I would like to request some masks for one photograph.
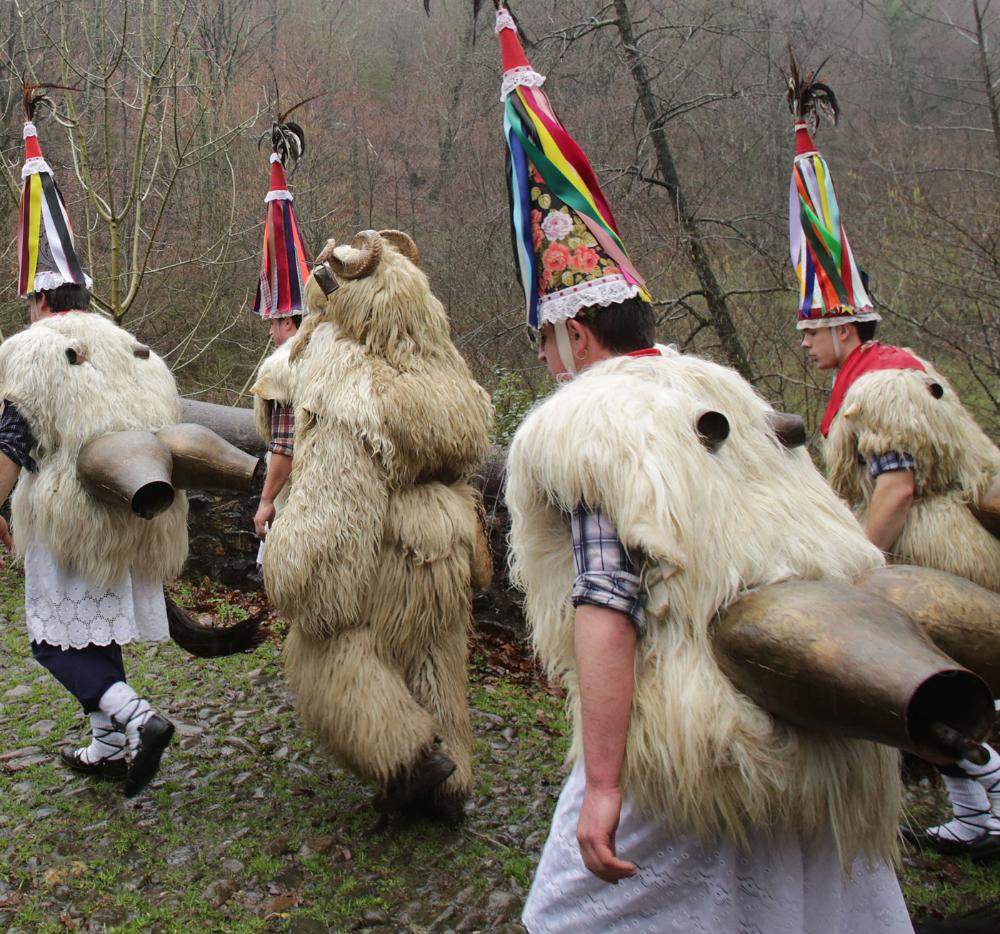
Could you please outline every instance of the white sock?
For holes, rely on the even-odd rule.
[[[92,740],[89,746],[85,747],[79,751],[79,758],[90,765],[105,761],[120,759],[125,756],[126,736],[112,724],[109,715],[102,711],[97,711],[89,715],[91,723]]]
[[[985,788],[972,778],[942,775],[943,780],[954,812],[954,818],[947,823],[926,829],[929,836],[952,842],[970,842],[983,836],[990,828],[990,807]]]
[[[959,767],[982,787],[986,793],[993,820],[990,829],[994,832],[1000,832],[1000,754],[990,746],[983,744],[983,748],[989,753],[988,762],[982,765],[977,765],[967,760],[963,760],[958,763]]]
[[[154,713],[147,701],[139,697],[133,689],[125,682],[118,682],[110,686],[101,698],[99,704],[100,710],[108,715],[115,726],[124,731],[129,754],[134,755],[139,745],[139,730]]]

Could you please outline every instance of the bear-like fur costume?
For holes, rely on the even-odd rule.
[[[161,358],[140,343],[133,335],[95,313],[69,312],[40,320],[0,344],[0,393],[16,405],[35,437],[38,473],[22,472],[12,499],[12,528],[17,553],[22,556],[33,541],[45,544],[61,567],[84,577],[98,587],[113,587],[129,569],[146,578],[165,581],[179,574],[187,553],[187,498],[178,490],[170,508],[148,521],[123,508],[110,508],[89,495],[77,478],[77,457],[84,444],[107,433],[132,430],[157,431],[180,421],[180,402],[172,374]]]
[[[600,509],[612,520],[625,547],[644,558],[641,573],[646,602],[646,631],[637,644],[633,702],[621,775],[622,788],[645,812],[676,831],[708,841],[722,834],[744,842],[746,828],[790,827],[807,833],[831,827],[845,867],[859,850],[890,859],[896,854],[900,788],[898,753],[872,742],[818,734],[775,719],[734,687],[714,659],[710,635],[717,615],[750,589],[796,578],[847,582],[884,561],[844,504],[835,496],[804,451],[783,448],[766,422],[770,407],[733,371],[697,358],[669,352],[661,357],[618,357],[594,365],[532,411],[517,432],[509,453],[506,495],[511,515],[511,577],[524,592],[534,646],[551,674],[565,683],[575,730],[569,760],[582,757],[580,705],[574,648],[574,566],[569,514],[581,502]],[[714,454],[699,442],[695,421],[706,409],[724,413],[731,435]]]
[[[993,591],[1000,591],[1000,542],[978,522],[969,508],[989,487],[1000,466],[1000,450],[992,443],[962,404],[952,385],[926,361],[920,360],[927,370],[881,370],[860,376],[849,389],[831,425],[824,451],[831,485],[855,510],[865,525],[874,487],[865,464],[869,458],[890,452],[908,453],[915,458],[914,497],[904,526],[893,549],[892,561],[923,566],[959,575]]]
[[[311,276],[306,287],[310,313],[291,346],[297,381],[292,487],[288,502],[268,536],[264,564],[265,583],[273,603],[292,623],[285,649],[285,668],[303,722],[342,763],[384,790],[440,740],[457,770],[435,793],[434,801],[459,800],[471,791],[471,731],[467,700],[467,641],[471,618],[471,588],[488,586],[491,565],[481,529],[481,500],[467,478],[482,462],[492,416],[491,402],[451,342],[445,309],[431,292],[426,275],[388,239],[370,232],[381,248],[381,259],[369,276],[345,280],[327,300]],[[336,258],[353,264],[360,251],[343,244],[334,251]]]
[[[258,371],[257,378],[250,391],[254,398],[254,410],[256,430],[267,446],[272,441],[271,420],[275,403],[292,405],[295,397],[295,385],[296,369],[291,366],[289,358],[292,342],[288,340],[274,350],[263,362]],[[276,513],[283,509],[290,492],[290,485],[286,482],[274,503]],[[270,451],[266,460],[270,462]]]

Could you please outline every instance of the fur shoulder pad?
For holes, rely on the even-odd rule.
[[[291,365],[289,359],[291,341],[287,341],[278,347],[263,361],[258,371],[257,378],[250,391],[254,396],[270,402],[279,401],[289,403],[294,400],[294,393],[296,368]]]
[[[844,496],[854,492],[857,455],[866,459],[893,451],[912,455],[916,461],[915,478],[918,496],[960,487],[968,496],[976,495],[988,486],[1000,465],[1000,450],[992,443],[962,404],[951,384],[926,363],[928,372],[913,370],[885,370],[868,373],[857,379],[845,396],[843,404],[831,427],[827,445],[827,453],[832,483]]]

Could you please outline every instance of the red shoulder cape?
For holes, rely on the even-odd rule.
[[[821,434],[827,436],[833,420],[841,408],[846,393],[856,380],[866,373],[890,369],[904,370],[913,369],[925,371],[924,365],[911,354],[900,348],[873,341],[855,348],[848,356],[838,371],[827,407],[821,423]]]

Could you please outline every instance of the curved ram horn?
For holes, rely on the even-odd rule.
[[[845,583],[826,581],[792,581],[751,591],[723,613],[713,633],[713,649],[721,668],[736,686],[772,715],[802,727],[880,742],[910,750],[938,764],[957,761],[969,744],[983,740],[996,717],[988,684],[935,647],[920,628],[906,613],[885,599]]]
[[[125,508],[144,519],[151,519],[171,506],[176,495],[171,482],[171,453],[151,432],[127,431],[107,434],[90,441],[82,447],[77,459],[77,475],[84,489],[98,500],[113,506]]]
[[[701,443],[711,452],[716,452],[726,440],[731,432],[728,419],[720,412],[709,410],[700,414],[696,421],[696,429]]]
[[[352,241],[351,248],[359,252],[360,256],[350,262],[344,262],[333,251],[326,261],[339,279],[349,280],[363,278],[372,274],[381,259],[382,247],[382,239],[378,232],[373,230],[366,230],[357,234]]]
[[[324,246],[313,262],[318,265],[326,263],[329,261],[337,245],[335,238],[328,238]]]
[[[793,448],[803,446],[807,439],[804,419],[800,416],[794,414],[777,411],[773,411],[767,414],[767,420],[774,433],[783,446],[787,448]]]
[[[218,489],[246,492],[251,489],[262,461],[232,445],[209,428],[193,423],[180,423],[157,432],[157,437],[172,456],[172,484],[179,489]]]
[[[420,260],[419,250],[410,235],[402,231],[393,229],[379,231],[380,236],[394,247],[398,252],[407,257],[410,261],[419,266]]]
[[[1000,697],[1000,594],[982,587],[963,577],[923,567],[898,565],[878,568],[865,574],[855,582],[856,586],[889,601],[909,615],[942,651],[984,679],[989,685],[995,697]]]

